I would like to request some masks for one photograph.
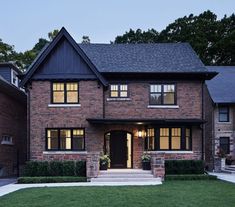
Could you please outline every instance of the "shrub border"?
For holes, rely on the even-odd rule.
[[[217,176],[212,175],[200,174],[186,174],[184,175],[166,175],[165,178],[166,181],[175,180],[217,180]]]

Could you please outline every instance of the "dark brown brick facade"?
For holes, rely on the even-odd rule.
[[[0,90],[0,149],[0,163],[2,170],[0,168],[0,176],[15,176],[17,173],[17,159],[19,162],[19,168],[23,165],[26,159],[26,154],[27,150],[26,147],[27,129],[26,108],[26,104],[21,103],[15,99],[4,93]],[[13,145],[6,144],[2,144],[2,137],[5,135],[11,136],[12,138]]]
[[[30,131],[30,159],[36,160],[67,159],[85,159],[86,152],[76,153],[68,153],[59,152],[58,154],[45,152],[45,128],[65,128],[80,127],[85,128],[85,143],[87,152],[99,152],[103,151],[104,143],[104,134],[113,130],[124,130],[133,134],[133,167],[137,168],[141,167],[141,156],[144,150],[144,140],[137,137],[137,131],[143,126],[131,125],[95,125],[89,124],[85,119],[90,118],[122,118],[165,119],[163,118],[172,119],[202,119],[202,86],[201,82],[181,82],[177,83],[177,104],[180,108],[172,109],[158,109],[148,108],[149,102],[149,83],[133,83],[129,84],[130,96],[130,101],[107,101],[109,92],[105,91],[105,96],[103,99],[103,87],[98,84],[97,81],[79,81],[79,89],[80,107],[49,107],[51,98],[50,89],[50,82],[46,81],[33,81],[31,87],[29,87],[30,115],[29,113],[30,123],[29,127]],[[166,153],[167,159],[201,159],[201,148],[202,130],[198,127],[193,127],[192,133],[193,145],[193,153]],[[103,108],[103,100],[105,100],[105,105]]]

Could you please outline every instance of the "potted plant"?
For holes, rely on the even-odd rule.
[[[100,170],[107,170],[110,162],[110,159],[108,155],[102,155],[100,158]]]
[[[142,164],[143,170],[151,170],[151,156],[147,154],[143,154],[141,158],[142,160]]]
[[[219,151],[217,153],[218,156],[221,160],[221,169],[224,169],[225,168],[226,156],[226,155],[223,149],[219,148]]]

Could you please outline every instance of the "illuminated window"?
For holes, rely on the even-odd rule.
[[[181,128],[171,128],[171,149],[173,150],[177,150],[181,149]]]
[[[168,150],[169,148],[169,128],[160,128],[160,149],[163,150]]]
[[[128,97],[128,85],[126,84],[114,84],[110,85],[110,97],[113,98],[124,98]]]
[[[147,135],[145,141],[146,141],[145,145],[146,145],[145,149],[146,147],[146,150],[154,150],[155,148],[155,141],[154,128],[151,128],[147,129]]]
[[[150,105],[172,105],[176,104],[175,97],[175,85],[173,84],[154,84],[150,85],[150,101],[149,99]]]
[[[53,83],[52,86],[52,103],[58,104],[61,103],[71,104],[72,103],[79,103],[78,83]]]
[[[46,149],[49,150],[62,150],[60,151],[67,150],[84,150],[85,148],[85,140],[84,129],[47,129],[47,145]]]

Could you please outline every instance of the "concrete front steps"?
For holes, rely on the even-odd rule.
[[[111,184],[111,183],[115,184],[119,183],[121,185],[157,185],[162,184],[160,178],[156,178],[152,175],[151,171],[146,171],[138,169],[110,169],[106,171],[100,171],[99,175],[97,178],[93,178],[92,177],[91,182],[96,183],[107,183]]]
[[[231,174],[235,174],[235,165],[227,165],[226,164],[225,169],[222,170],[222,172]]]

